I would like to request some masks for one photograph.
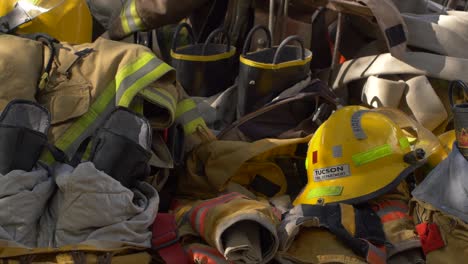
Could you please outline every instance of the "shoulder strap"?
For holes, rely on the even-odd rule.
[[[31,34],[21,35],[21,37],[38,41],[42,43],[49,48],[50,52],[49,59],[48,57],[47,63],[42,74],[39,82],[38,87],[40,90],[44,89],[47,84],[55,55],[56,51],[54,45],[54,43],[59,43],[59,41],[49,35],[41,33],[33,33],[35,34]]]

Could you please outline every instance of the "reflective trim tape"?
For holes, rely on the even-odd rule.
[[[134,0],[129,0],[126,5],[122,10],[121,16],[122,26],[123,30],[125,34],[129,34],[132,32],[140,31],[144,28],[143,25],[142,21],[137,12],[136,7],[136,1]]]
[[[384,145],[376,147],[368,151],[359,153],[352,156],[352,159],[355,164],[355,166],[360,166],[374,161],[381,158],[391,155],[394,152],[389,144],[384,144]]]
[[[385,223],[393,221],[398,220],[404,219],[412,221],[412,217],[405,213],[401,212],[397,212],[393,211],[385,214],[379,215],[382,223]]]
[[[364,240],[368,245],[368,250],[367,254],[366,259],[369,264],[385,264],[387,263],[387,259],[385,251],[378,248],[369,242],[365,240]]]
[[[240,57],[240,62],[251,67],[265,69],[276,70],[284,68],[298,66],[302,66],[306,64],[312,60],[312,54],[308,56],[303,60],[295,60],[276,64],[268,63],[263,63],[251,60],[247,58],[242,55]]]
[[[410,147],[410,143],[407,137],[403,137],[399,139],[400,148],[403,150],[409,147]]]
[[[94,132],[99,126],[107,115],[111,113],[114,108],[112,102],[115,101],[115,81],[112,81],[91,106],[88,111],[69,127],[61,137],[55,142],[55,146],[62,150],[69,155],[74,155],[74,153],[81,142],[83,140]],[[50,152],[47,151],[41,156],[41,160],[48,164],[52,164],[55,161]]]
[[[184,132],[187,136],[187,134],[191,134],[195,132],[198,126],[206,126],[205,122],[198,111],[195,102],[191,99],[187,99],[182,101],[177,105],[176,114],[176,122],[183,125]]]
[[[360,140],[364,139],[368,138],[367,137],[361,125],[362,115],[370,111],[366,110],[361,110],[354,113],[351,118],[351,125],[353,133],[356,139]]]
[[[146,70],[151,69],[147,74],[140,78],[135,78],[144,72],[138,71],[134,73],[135,79],[133,76],[128,78],[137,80],[133,84],[129,83],[130,86],[124,86],[118,87],[119,91],[124,90],[123,94],[118,104],[120,106],[128,107],[132,101],[135,96],[142,90],[149,85],[173,69],[173,68],[164,63],[162,65],[159,59],[155,58],[155,60],[150,61],[151,67],[144,66],[141,70],[146,69]]]
[[[341,158],[343,154],[342,153],[342,145],[335,145],[337,146],[333,146],[332,151],[334,159],[335,158]]]
[[[412,220],[412,218],[408,215],[409,209],[409,208],[404,202],[389,200],[391,201],[384,201],[377,204],[375,206],[374,210],[380,218],[382,223],[390,222],[391,221],[403,219],[407,219]]]
[[[379,211],[386,208],[391,207],[398,207],[399,209],[404,211],[407,212],[409,211],[409,208],[407,204],[401,201],[395,200],[384,200],[386,201],[382,201],[376,204],[376,209],[373,211]]]
[[[183,114],[195,108],[196,108],[196,103],[191,99],[186,99],[178,103],[176,111],[176,118],[178,118]]]
[[[121,98],[119,104],[128,107],[137,93],[151,83],[155,81],[172,69],[170,66],[159,61],[155,55],[149,52],[144,54],[131,64],[126,66],[117,72],[114,80],[110,83],[93,103],[88,111],[69,127],[66,131],[55,143],[57,147],[65,152],[69,156],[73,155],[82,141],[93,133],[101,125],[103,121],[112,111],[115,107],[117,101],[116,94],[120,94]],[[49,152],[45,152],[40,159],[49,164],[53,163],[53,157]],[[146,63],[152,65],[152,67],[146,67]],[[141,79],[135,78],[135,76],[143,76]],[[127,80],[136,80],[133,83]]]
[[[224,257],[217,249],[207,246],[189,246],[189,252],[190,256],[194,263],[218,264],[225,264],[229,263]]]
[[[172,124],[175,118],[176,105],[175,98],[166,91],[164,89],[148,87],[144,89],[139,93],[146,99],[156,105],[158,105],[165,109],[169,110],[170,120],[170,124],[168,124],[168,125]],[[167,127],[162,127],[165,128]]]
[[[329,196],[340,196],[344,188],[343,186],[323,186],[325,187],[320,187],[309,190],[308,194],[307,195],[307,199],[310,199],[318,197]]]
[[[231,46],[229,52],[224,52],[219,54],[211,55],[190,55],[179,53],[177,53],[177,50],[175,51],[171,49],[170,53],[171,57],[178,60],[193,61],[206,62],[217,61],[230,58],[234,56],[236,51],[235,47]]]
[[[163,62],[157,61],[159,62],[153,61],[156,59],[155,56],[149,53],[144,53],[137,62],[125,66],[117,73],[115,77],[117,90],[116,95],[117,98],[116,103],[120,101],[126,89],[118,89],[122,86],[128,88],[140,78],[141,78],[147,74]]]
[[[144,113],[144,102],[143,98],[137,97],[136,99],[135,97],[130,106],[131,110],[132,110],[137,113],[143,115]]]
[[[198,205],[191,210],[189,214],[190,222],[193,228],[198,231],[202,238],[206,238],[204,233],[205,229],[205,224],[206,224],[204,220],[209,210],[213,207],[230,201],[236,198],[243,197],[240,193],[230,193],[225,195],[209,200],[203,202]]]

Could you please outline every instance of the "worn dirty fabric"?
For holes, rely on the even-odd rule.
[[[212,198],[227,188],[229,182],[238,183],[258,196],[271,197],[283,195],[288,193],[297,194],[306,183],[307,179],[301,176],[305,175],[305,159],[307,146],[311,136],[302,138],[288,139],[265,139],[251,142],[217,140],[201,144],[187,156],[185,173],[181,174],[178,182],[177,193],[182,196],[204,199]]]
[[[420,185],[419,184],[411,194],[417,199],[430,204],[442,212],[459,218],[463,221],[468,222],[468,178],[466,174],[468,170],[468,162],[460,152],[456,142],[453,145],[452,150],[447,159],[443,161],[433,170],[429,174]]]
[[[305,137],[313,133],[328,117],[336,107],[338,100],[329,90],[326,84],[316,79],[307,78],[306,80],[299,82],[281,93],[275,98],[259,109],[237,120],[225,128],[217,137],[222,140],[229,140],[251,142],[267,138],[296,138]]]
[[[197,263],[220,264],[227,264],[231,263],[227,261],[224,257],[217,249],[201,243],[193,243],[185,247],[185,251],[188,252],[189,258],[191,262],[189,263]]]
[[[210,128],[216,135],[226,127],[234,122],[236,118],[236,107],[234,107],[237,103],[237,84],[234,85],[219,93],[215,95],[208,97],[191,97],[197,105],[197,108],[201,116],[204,120],[208,128]]]
[[[38,246],[37,242],[38,236],[38,226],[39,220],[46,208],[47,202],[54,192],[55,186],[53,179],[47,170],[41,167],[37,167],[30,172],[15,170],[5,175],[0,175],[0,240],[3,240],[15,242],[22,246],[33,248]]]
[[[446,111],[443,103],[432,86],[427,77],[422,75],[418,76],[412,76],[410,75],[401,77],[395,76],[391,79],[385,79],[380,77],[370,76],[367,80],[364,86],[361,97],[364,102],[374,107],[390,107],[399,108],[403,110],[425,127],[432,131],[444,122],[449,117]]]
[[[344,264],[362,264],[367,263],[364,258],[358,256],[337,237],[325,229],[311,227],[302,229],[300,233],[296,236],[295,240],[287,250],[281,249],[274,258],[281,264],[316,263],[330,263],[328,262]]]
[[[19,38],[11,35],[1,34],[0,37],[0,46],[5,47],[14,47],[19,51],[21,51],[21,56],[18,56],[18,53],[6,48],[0,50],[0,70],[2,74],[0,74],[0,82],[2,85],[2,91],[0,97],[0,112],[12,99],[24,99],[32,101],[35,101],[34,95],[36,94],[37,86],[39,82],[42,66],[42,52],[43,46],[40,42]],[[26,78],[23,76],[29,76]]]
[[[442,247],[435,247],[426,251],[426,264],[458,263],[462,260],[465,260],[468,256],[468,223],[455,216],[442,212],[430,204],[414,198],[411,202],[411,214],[413,217],[416,224],[432,224],[440,233],[440,238],[443,240],[441,244]],[[435,236],[429,232],[428,236]]]
[[[455,16],[443,15],[436,15],[432,16],[426,15],[420,16],[409,14],[402,14],[409,31],[408,38],[408,46],[419,48],[442,55],[464,58],[468,58],[468,50],[465,48],[468,43],[468,21]]]
[[[229,193],[213,199],[185,203],[185,205],[177,208],[175,214],[178,221],[180,235],[186,237],[198,237],[202,239],[209,245],[217,249],[217,251],[229,261],[240,263],[269,263],[273,258],[278,248],[279,244],[276,228],[279,223],[279,216],[272,206],[265,202],[261,202],[254,199],[249,198],[237,193]]]
[[[165,25],[176,23],[188,16],[196,9],[204,5],[209,0],[180,0],[176,1],[160,0],[127,0],[120,12],[119,16],[117,16],[110,22],[109,35],[113,40],[119,40],[137,31],[144,31],[158,28]]]
[[[113,18],[117,17],[119,13],[126,1],[127,0],[87,0],[88,6],[93,17],[105,28],[108,29]]]
[[[285,214],[278,230],[280,241],[280,251],[276,258],[282,263],[321,263],[325,260],[341,263],[360,263],[365,260],[371,263],[381,263],[385,262],[386,258],[385,252],[374,245],[382,246],[385,240],[384,234],[380,220],[372,211],[370,207],[366,206],[355,208],[351,205],[343,204],[327,204],[325,205],[298,205]]]
[[[404,21],[398,9],[391,0],[365,0],[361,1],[353,0],[330,0],[331,7],[339,11],[346,10],[346,13],[350,13],[354,15],[362,16],[363,14],[366,16],[372,15],[377,23],[374,28],[378,28],[381,32],[380,34],[386,43],[387,49],[393,57],[400,59],[403,58],[406,52],[408,36],[408,30]]]
[[[370,201],[374,211],[379,217],[384,230],[387,243],[387,247],[386,250],[389,264],[394,264],[405,263],[409,264],[420,263],[424,263],[424,257],[422,253],[420,240],[418,235],[415,230],[415,225],[409,211],[409,202],[411,198],[409,189],[406,182],[402,182],[396,189],[391,191],[384,195]]]
[[[96,169],[90,161],[79,165],[75,168],[65,165],[59,165],[53,170],[58,189],[41,221],[41,231],[38,244],[39,247],[59,247],[67,245],[78,244],[94,245],[98,248],[132,246],[151,248],[151,235],[150,227],[153,223],[157,214],[159,202],[158,192],[149,184],[141,182],[132,190],[126,188],[117,181],[108,175]]]

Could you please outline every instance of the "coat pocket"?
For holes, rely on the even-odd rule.
[[[91,96],[90,94],[91,86],[89,82],[80,76],[74,75],[69,79],[64,77],[57,78],[57,80],[50,82],[47,86],[44,91],[40,92],[38,98],[38,102],[44,106],[50,111],[52,120],[51,124],[54,125],[66,122],[72,119],[82,116],[89,110],[91,102]]]

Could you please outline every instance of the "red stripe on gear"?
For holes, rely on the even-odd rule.
[[[197,260],[197,263],[212,264],[225,264],[230,263],[225,258],[220,252],[213,248],[206,246],[207,247],[195,246],[191,246],[189,252],[190,256],[193,261]]]
[[[311,154],[314,154],[311,156],[313,156],[312,160],[313,164],[316,164],[318,161],[318,151],[315,151]]]
[[[409,209],[408,205],[403,202],[394,200],[386,200],[388,201],[383,201],[379,203],[378,204],[379,210],[383,209],[387,207],[396,207],[400,208],[405,211],[409,211]]]
[[[201,203],[195,207],[191,209],[190,217],[190,221],[191,223],[195,223],[197,213],[199,212],[197,211],[204,207],[204,205],[211,204],[209,203],[214,203],[219,200],[226,196],[229,196],[237,194],[238,193],[229,193],[229,194],[212,199]],[[194,227],[195,227],[195,225],[191,225]]]
[[[385,214],[381,218],[381,222],[384,223],[396,220],[405,219],[413,220],[412,219],[409,215],[408,215],[404,213],[400,212],[393,212]]]
[[[202,210],[199,221],[200,225],[199,230],[199,234],[204,238],[205,238],[204,234],[205,230],[205,219],[208,212],[211,208],[217,205],[228,202],[232,200],[243,196],[239,194],[237,194],[237,195],[229,197],[226,197],[226,199],[219,200],[216,204],[211,204],[201,209]]]
[[[378,248],[369,242],[365,240],[369,246],[366,259],[368,263],[373,264],[386,264],[386,255],[385,251]]]

